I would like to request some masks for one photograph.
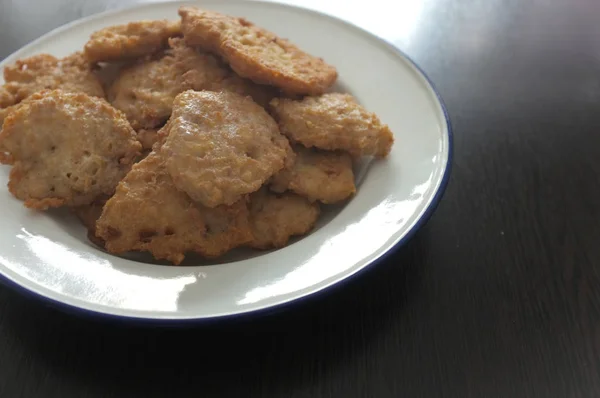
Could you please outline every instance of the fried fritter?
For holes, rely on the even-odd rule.
[[[70,92],[81,92],[93,96],[104,98],[104,91],[97,77],[93,74],[90,66],[80,52],[60,59],[48,54],[42,54],[19,60],[13,65],[4,68],[4,78],[6,82],[3,88],[12,95],[16,104],[36,92],[47,89],[59,89]]]
[[[207,91],[197,92],[189,90],[177,96],[173,105],[173,113],[167,126],[168,134],[162,150],[165,155],[167,168],[176,186],[195,200],[208,207],[213,207],[223,204],[230,205],[240,200],[243,195],[256,191],[269,178],[284,167],[284,162],[289,145],[287,139],[280,134],[274,120],[267,114],[265,110],[249,98],[230,92],[213,92]]]
[[[129,170],[136,156],[140,154],[141,144],[135,139],[135,133],[122,113],[113,108],[104,100],[81,93],[71,93],[59,90],[37,92],[21,104],[6,117],[0,137],[0,163],[13,164],[8,185],[10,193],[24,201],[27,207],[43,209],[65,205],[75,206],[92,203],[99,196],[112,194],[116,186]]]
[[[335,203],[343,200],[354,194],[356,190],[352,165],[352,160],[349,154],[342,152],[334,152],[310,149],[298,145],[293,148],[296,153],[295,161],[291,167],[283,169],[272,178],[270,188],[276,192],[282,192],[290,190],[312,201],[320,201],[327,204]]]
[[[99,81],[93,74],[89,65],[80,53],[75,53],[60,60],[48,54],[37,55],[18,61],[13,65],[5,67],[4,74],[5,84],[0,87],[0,129],[6,116],[22,101],[38,91],[49,89],[59,89],[72,92],[82,92],[93,96],[104,97],[104,91]]]
[[[382,123],[374,113],[369,112],[363,107],[349,94],[331,93],[316,97],[306,97],[301,100],[295,100],[279,98],[273,99],[270,104],[272,113],[278,122],[281,132],[293,141],[298,142],[307,147],[315,147],[327,150],[343,150],[356,157],[363,156],[385,157],[390,151],[394,140],[393,135],[388,126]]]
[[[125,112],[132,125],[136,129],[152,129],[164,123],[169,117],[171,113],[173,100],[177,94],[187,90],[235,91],[243,95],[250,95],[264,106],[275,96],[273,90],[264,86],[259,86],[251,82],[233,75],[231,71],[210,54],[203,54],[188,46],[181,39],[170,39],[170,47],[162,58],[136,64],[126,69],[114,83],[108,92],[109,100],[114,106]]]
[[[162,58],[136,64],[126,69],[114,83],[108,93],[109,101],[117,108],[125,112],[134,129],[151,129],[161,125],[168,119],[171,113],[173,100],[180,93],[189,89],[201,90],[206,87],[212,82],[221,80],[226,77],[228,73],[212,55],[202,54],[187,46],[180,40],[175,39],[170,41],[170,48]]]
[[[195,252],[207,257],[218,256],[237,246],[244,244],[252,239],[249,223],[248,209],[245,201],[238,202],[231,206],[221,206],[210,209],[194,202],[184,193],[177,190],[165,166],[162,154],[153,151],[148,157],[133,166],[132,170],[119,185],[114,196],[108,201],[100,218],[97,223],[97,235],[106,241],[106,249],[113,253],[122,253],[128,251],[149,251],[157,259],[166,259],[176,264],[182,262],[187,252]]]
[[[144,20],[121,25],[108,27],[93,33],[84,48],[86,58],[91,62],[114,61],[126,60],[136,58],[154,53],[165,47],[169,38],[182,34],[180,21],[158,20]]]
[[[181,7],[178,12],[182,18],[182,30],[187,43],[218,54],[229,63],[232,69],[241,76],[260,84],[269,84],[280,88],[289,93],[318,95],[322,93],[337,80],[337,70],[332,66],[327,64],[321,59],[308,54],[287,40],[278,37],[274,34],[253,24],[245,19],[232,17],[214,12],[202,10],[192,7]]]
[[[275,194],[263,188],[250,196],[250,222],[254,238],[247,246],[260,249],[277,248],[285,246],[291,236],[306,234],[312,229],[320,213],[319,205],[315,202],[311,203],[306,199],[293,193]]]

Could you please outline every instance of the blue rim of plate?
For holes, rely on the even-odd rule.
[[[450,118],[445,104],[435,85],[426,73],[414,60],[392,43],[348,21],[327,13],[295,5],[262,0],[251,0],[256,3],[295,9],[299,11],[316,15],[320,17],[324,16],[358,31],[362,34],[379,41],[401,56],[420,74],[430,87],[442,111],[446,125],[448,138],[448,157],[441,181],[429,205],[423,212],[421,216],[407,232],[404,236],[377,257],[358,269],[339,280],[298,297],[266,307],[237,313],[209,317],[178,319],[143,317],[111,314],[79,307],[48,297],[24,287],[0,273],[0,283],[28,298],[41,301],[62,312],[82,317],[111,321],[156,326],[189,326],[203,324],[209,324],[229,320],[243,320],[248,318],[280,312],[290,306],[315,299],[320,295],[335,288],[339,288],[375,265],[383,261],[412,238],[429,220],[437,208],[446,190],[450,177],[453,163],[454,139]],[[73,21],[52,30],[22,47],[18,51],[25,47],[33,46],[49,34],[56,34],[78,25],[84,24],[91,20],[135,9],[171,3],[173,1],[158,1],[142,5],[139,4],[98,13]],[[0,62],[12,56],[14,52],[3,58]],[[202,4],[201,0],[193,4]]]

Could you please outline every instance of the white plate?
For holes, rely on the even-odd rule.
[[[244,17],[291,40],[310,53],[321,56],[339,69],[339,88],[354,94],[369,110],[375,111],[394,133],[396,142],[388,159],[361,165],[357,171],[358,192],[352,200],[341,208],[328,210],[314,232],[282,249],[264,253],[239,252],[212,264],[204,265],[197,258],[194,265],[179,267],[152,264],[114,256],[97,249],[87,241],[83,227],[67,212],[36,213],[28,210],[4,188],[0,189],[0,207],[3,213],[0,228],[0,275],[12,284],[69,309],[77,308],[108,315],[146,319],[182,320],[211,318],[244,313],[272,307],[298,299],[326,288],[351,276],[371,264],[418,229],[433,211],[440,198],[449,174],[451,139],[448,119],[438,96],[422,72],[396,48],[359,28],[329,16],[299,8],[272,3],[238,1],[206,0],[195,4],[205,8]],[[106,26],[142,19],[177,18],[178,2],[152,4],[100,14],[69,24],[46,35],[8,57],[0,66],[8,65],[21,58],[44,52],[64,56],[81,48],[91,33]],[[7,186],[9,167],[0,167],[0,186]]]

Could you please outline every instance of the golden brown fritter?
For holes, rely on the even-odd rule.
[[[113,253],[121,253],[129,251],[149,251],[157,259],[166,259],[176,264],[180,264],[187,252],[195,252],[207,257],[218,256],[252,239],[249,223],[248,209],[245,201],[238,202],[231,206],[221,206],[210,209],[192,201],[186,194],[177,190],[165,166],[162,154],[153,151],[148,157],[133,166],[132,170],[119,185],[114,196],[108,201],[100,218],[97,223],[97,235],[106,241],[106,249]]]
[[[325,63],[322,59],[308,54],[286,40],[241,18],[236,18],[210,11],[201,10],[193,7],[181,7],[178,12],[182,18],[182,30],[187,43],[215,53],[227,61],[236,73],[257,83],[273,85],[289,93],[318,95],[322,93],[337,80],[337,72],[334,67]]]
[[[14,65],[8,66],[4,68],[5,89],[14,97],[14,103],[18,103],[32,94],[45,89],[59,89],[70,92],[81,92],[93,96],[104,98],[104,92],[100,83],[81,53],[76,53],[61,59],[48,54],[41,54],[17,61]]]
[[[310,149],[297,145],[294,149],[296,156],[292,166],[284,169],[275,175],[271,182],[271,189],[276,192],[282,192],[290,190],[312,201],[320,201],[327,204],[335,203],[343,200],[354,194],[356,190],[352,165],[352,160],[348,153],[340,152],[335,152]]]
[[[181,28],[180,21],[158,20],[143,20],[122,25],[112,26],[103,29],[93,33],[84,48],[86,58],[91,62],[114,61],[121,61],[136,58],[154,53],[165,47],[169,38],[181,34]]]
[[[177,96],[173,105],[173,113],[168,124],[168,134],[162,150],[165,155],[167,168],[176,186],[195,200],[208,207],[213,207],[223,204],[230,205],[240,200],[243,195],[256,191],[269,178],[284,167],[284,162],[289,145],[287,139],[280,134],[274,120],[267,114],[265,110],[249,98],[230,92],[214,92],[206,91],[198,92],[189,90]]]
[[[122,113],[113,108],[104,100],[81,93],[70,93],[59,90],[38,92],[27,99],[6,117],[0,137],[0,163],[13,164],[8,185],[11,194],[24,201],[27,207],[42,209],[64,205],[77,206],[91,203],[99,196],[112,194],[116,186],[129,170],[135,158],[140,153],[141,145],[135,138],[135,133]]]
[[[212,55],[202,54],[187,46],[180,40],[175,39],[170,41],[170,48],[162,58],[136,64],[126,69],[114,83],[108,93],[109,101],[117,108],[125,112],[134,129],[151,129],[161,125],[168,119],[171,113],[173,100],[180,93],[189,89],[201,90],[215,81],[219,81],[226,77],[228,72]]]
[[[316,202],[312,203],[302,197],[292,193],[275,194],[263,188],[250,196],[250,222],[254,238],[247,246],[260,249],[277,248],[285,246],[291,236],[306,234],[312,229],[320,213],[319,207]]]
[[[109,101],[120,110],[124,111],[135,129],[152,129],[163,124],[169,117],[171,113],[173,100],[177,94],[187,90],[235,91],[242,95],[250,95],[264,107],[276,94],[273,89],[255,84],[249,81],[236,76],[213,56],[199,52],[188,46],[181,39],[170,39],[170,47],[162,58],[138,63],[124,70],[108,91]]]
[[[388,126],[381,123],[378,117],[357,103],[350,94],[331,93],[316,97],[306,97],[301,100],[296,100],[277,98],[272,100],[270,104],[272,113],[279,124],[280,131],[293,141],[298,142],[307,147],[315,147],[327,150],[343,150],[356,157],[363,156],[385,157],[390,151],[394,140],[393,135]]]

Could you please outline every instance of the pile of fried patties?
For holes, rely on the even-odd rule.
[[[89,239],[114,254],[146,250],[156,258],[179,264],[191,251],[205,257],[216,257],[238,246],[266,249],[285,246],[291,236],[309,233],[320,213],[320,203],[331,204],[346,200],[356,193],[352,165],[361,156],[385,158],[393,143],[393,134],[376,116],[363,108],[351,95],[331,92],[338,75],[336,69],[320,58],[307,54],[295,45],[246,20],[192,7],[179,8],[180,21],[148,20],[105,28],[92,34],[83,51],[59,59],[46,53],[20,60],[4,69],[5,84],[0,89],[0,162],[12,166],[8,186],[10,192],[30,208],[43,210],[63,206],[71,208],[87,226]]]

